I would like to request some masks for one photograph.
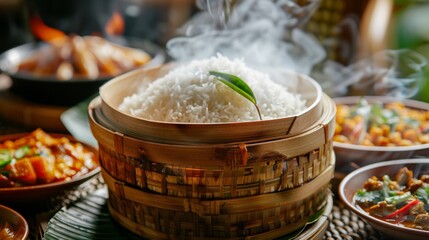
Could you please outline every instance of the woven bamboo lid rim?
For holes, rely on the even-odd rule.
[[[216,200],[203,200],[196,198],[185,198],[155,194],[136,189],[128,186],[123,183],[116,180],[104,170],[102,171],[103,177],[109,189],[116,192],[125,199],[153,207],[175,211],[192,212],[202,216],[206,215],[235,214],[249,212],[264,209],[283,206],[287,205],[291,203],[301,201],[311,196],[319,189],[321,189],[329,183],[333,176],[334,172],[334,166],[330,165],[327,169],[314,179],[296,188],[274,193],[230,199]]]
[[[165,65],[155,69],[151,69],[147,71],[137,70],[126,75],[123,75],[111,80],[100,88],[101,108],[105,117],[111,122],[112,130],[116,130],[136,138],[145,139],[157,142],[170,143],[180,142],[183,144],[206,143],[216,143],[246,141],[261,137],[279,137],[289,134],[294,135],[313,127],[323,113],[323,92],[320,85],[311,77],[297,73],[285,72],[283,76],[295,81],[286,81],[285,85],[289,86],[292,92],[295,92],[303,97],[307,102],[307,108],[300,112],[287,117],[257,121],[234,122],[224,123],[185,123],[154,121],[135,117],[120,111],[119,106],[122,102],[124,97],[134,94],[136,89],[144,84],[148,84],[165,74],[170,65]]]
[[[210,125],[242,124],[245,124],[254,122],[275,121],[282,120],[286,118],[292,118],[293,122],[298,116],[304,116],[308,113],[314,110],[314,109],[319,103],[321,101],[324,94],[322,88],[318,82],[309,76],[301,74],[297,72],[291,71],[284,71],[288,74],[292,74],[305,79],[312,84],[315,89],[315,93],[316,97],[314,101],[308,106],[303,110],[295,114],[281,118],[271,119],[240,122],[211,123],[193,123],[171,122],[167,122],[154,120],[138,117],[136,117],[118,110],[118,107],[109,101],[108,94],[106,93],[108,88],[120,81],[134,76],[135,75],[143,75],[142,70],[147,71],[151,71],[156,70],[164,67],[157,65],[152,67],[143,69],[143,68],[134,70],[116,77],[102,86],[100,88],[100,96],[102,104],[123,114],[141,121],[157,123],[169,125]],[[177,64],[169,62],[163,65],[167,69],[173,69]],[[289,127],[288,131],[292,130],[293,124]]]
[[[323,121],[319,124],[324,128],[325,132],[325,142],[327,142],[331,139],[332,139],[335,133],[335,121],[336,109],[336,105],[334,101],[331,98],[327,97],[326,96],[325,100],[328,101],[331,107],[329,108],[328,109],[329,113],[327,113],[327,116],[332,116],[332,119],[327,118],[323,119]],[[324,94],[325,95],[327,96],[328,95]]]
[[[153,142],[145,140],[137,139],[119,132],[109,129],[98,122],[96,112],[99,108],[98,104],[101,99],[94,99],[89,108],[90,126],[93,134],[100,146],[124,155],[138,159],[144,157],[156,162],[167,164],[201,165],[212,166],[222,166],[227,165],[231,160],[236,161],[235,158],[239,158],[241,162],[247,162],[242,160],[243,156],[240,150],[240,143],[228,144],[230,143],[218,144],[182,145],[177,145]],[[328,111],[324,111],[325,115],[324,122],[317,127],[299,135],[263,142],[255,142],[245,143],[247,151],[249,156],[256,158],[272,152],[272,146],[278,149],[277,154],[287,157],[297,156],[305,152],[313,151],[322,145],[328,143],[333,136],[334,125],[335,108],[330,107]],[[225,154],[231,157],[230,159],[216,157]],[[205,156],[210,161],[202,161],[201,156]],[[329,102],[333,103],[329,98]]]
[[[93,117],[97,123],[97,124],[113,133],[118,133],[119,137],[127,137],[137,139],[143,141],[149,141],[155,143],[170,145],[188,145],[192,146],[207,145],[233,145],[242,143],[249,144],[272,141],[285,139],[311,132],[321,127],[325,127],[330,124],[334,118],[336,111],[336,106],[334,101],[327,95],[323,94],[322,100],[323,104],[322,113],[319,120],[315,122],[312,126],[304,131],[294,134],[286,134],[282,136],[272,137],[265,137],[252,140],[229,142],[213,143],[209,143],[201,142],[203,143],[184,144],[177,142],[159,142],[134,136],[120,131],[113,126],[105,119],[103,114],[103,110],[101,106],[102,99],[99,97],[93,99],[89,106],[88,110],[89,114],[94,116]],[[333,131],[326,131],[326,138],[330,138],[333,137]],[[296,119],[296,115],[295,117],[292,119]]]

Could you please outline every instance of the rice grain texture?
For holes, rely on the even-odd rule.
[[[264,120],[280,118],[297,114],[306,109],[305,101],[298,95],[288,92],[286,87],[272,81],[269,75],[249,68],[239,59],[231,60],[223,56],[219,55],[208,59],[193,61],[186,65],[176,68],[131,96],[125,97],[118,110],[136,117],[151,120],[170,122],[199,123],[219,123],[232,122],[255,121],[259,119],[255,106],[248,100],[213,77],[209,75],[209,71],[223,72],[237,76],[246,82],[253,91]]]

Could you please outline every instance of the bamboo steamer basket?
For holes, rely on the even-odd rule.
[[[100,121],[103,117],[100,98],[94,99],[89,106],[90,125],[93,134],[99,145],[100,161],[105,171],[119,180],[133,187],[146,191],[155,192],[162,195],[208,199],[222,199],[264,194],[294,188],[312,180],[332,164],[330,161],[333,147],[332,142],[334,131],[335,103],[325,94],[322,101],[323,114],[318,125],[306,132],[294,136],[281,139],[262,139],[252,141],[220,144],[212,144],[184,145],[157,143],[128,136],[108,128],[109,124],[106,119]]]
[[[335,156],[332,149],[333,121],[335,114],[335,105],[331,99],[324,94],[323,99],[323,117],[315,128],[298,135],[281,139],[263,139],[256,141],[216,144],[178,145],[153,142],[132,137],[115,131],[102,113],[101,99],[97,98],[92,101],[88,109],[91,129],[99,144],[99,153],[103,177],[109,189],[109,210],[113,218],[126,228],[146,238],[161,239],[183,238],[208,239],[270,239],[280,237],[304,227],[311,217],[325,206],[330,182],[334,173]]]
[[[138,138],[157,142],[179,144],[191,144],[222,143],[242,141],[265,138],[281,138],[285,136],[292,136],[300,133],[313,127],[321,117],[322,113],[322,99],[323,93],[319,84],[308,76],[293,72],[283,72],[285,81],[282,81],[289,91],[300,94],[305,101],[307,107],[304,111],[292,116],[276,119],[259,121],[205,124],[191,123],[162,122],[138,118],[122,112],[118,108],[125,97],[134,94],[143,85],[154,81],[176,67],[178,64],[167,64],[149,69],[138,69],[123,75],[117,77],[105,84],[100,89],[100,96],[102,100],[101,107],[106,117],[117,131]]]
[[[335,167],[331,165],[316,178],[312,181],[294,189],[278,192],[260,195],[230,199],[208,200],[196,198],[185,198],[161,195],[136,189],[127,185],[111,176],[106,171],[102,170],[103,177],[108,187],[109,197],[109,211],[115,220],[128,229],[146,238],[155,239],[243,239],[273,239],[301,229],[315,214],[323,209],[330,194],[329,185]]]
[[[100,96],[91,102],[88,109],[91,130],[98,143],[103,176],[109,189],[109,212],[120,224],[144,237],[159,239],[186,238],[268,239],[280,237],[303,227],[310,218],[325,206],[330,182],[334,173],[335,159],[332,142],[336,109],[333,100],[323,93],[315,81],[305,76],[294,74],[287,75],[294,84],[287,88],[299,94],[307,101],[307,109],[298,115],[279,119],[236,123],[205,124],[171,123],[141,119],[122,113],[117,109],[123,98],[131,94],[145,81],[150,82],[169,71],[169,65],[148,70],[137,70],[114,79],[100,89]]]

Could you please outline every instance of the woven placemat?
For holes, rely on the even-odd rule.
[[[329,240],[360,240],[358,239],[381,240],[388,238],[383,237],[379,232],[363,221],[355,214],[346,208],[342,202],[338,199],[335,199],[333,209],[331,214],[329,217],[330,222],[327,230],[325,234],[324,239]]]
[[[329,221],[328,228],[323,238],[326,240],[358,240],[362,239],[375,240],[380,240],[389,239],[382,236],[379,232],[363,221],[355,214],[346,208],[342,202],[337,197],[334,201],[332,212],[329,217]],[[62,199],[58,199],[53,203],[57,204],[63,202],[59,205],[67,206],[99,189],[105,187],[104,181],[100,175],[84,186],[72,191]],[[46,231],[45,227],[42,231]]]
[[[105,186],[105,185],[100,173],[93,178],[76,188],[68,191],[63,194],[51,199],[48,201],[33,203],[28,206],[15,206],[16,210],[22,214],[26,220],[29,226],[29,236],[28,240],[42,240],[47,227],[49,221],[59,210],[65,206],[68,206],[77,201],[88,196],[97,190]]]

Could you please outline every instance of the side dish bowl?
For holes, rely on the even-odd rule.
[[[32,42],[15,47],[5,52],[0,55],[0,71],[10,77],[12,81],[12,86],[10,90],[14,93],[28,100],[51,105],[70,106],[74,105],[81,101],[86,99],[97,93],[99,87],[112,78],[108,76],[101,76],[95,79],[75,78],[68,80],[58,80],[55,75],[39,76],[26,72],[16,71],[19,64],[26,59],[31,57],[33,53],[47,45],[46,43],[40,42]],[[156,66],[164,62],[165,56],[161,49],[157,46],[148,42],[143,42],[137,44],[130,41],[130,47],[137,47],[148,53],[152,58],[149,62],[141,67],[148,68]]]
[[[429,174],[429,159],[406,159],[387,161],[372,164],[358,169],[348,174],[341,182],[339,186],[338,193],[341,200],[345,205],[349,209],[365,221],[373,226],[373,227],[391,238],[400,239],[408,239],[421,240],[429,238],[429,231],[405,227],[389,223],[385,221],[375,218],[356,205],[354,198],[357,191],[362,188],[365,181],[373,176],[382,177],[380,176],[387,175],[391,176],[399,171],[402,167],[406,167],[411,170],[417,175],[424,174]]]
[[[369,164],[387,160],[402,159],[424,156],[429,156],[429,143],[424,144],[405,146],[368,146],[337,142],[334,137],[333,145],[337,160],[336,165],[336,170],[343,173],[347,173],[355,169]],[[405,99],[400,101],[407,108],[429,111],[429,104],[415,100]],[[352,96],[354,97],[333,98],[337,106],[340,104],[347,105],[356,105],[361,97]],[[363,96],[370,103],[380,102],[384,104],[397,101],[399,100],[391,97],[371,96]]]
[[[11,238],[9,239],[20,240],[25,240],[28,238],[29,232],[29,228],[28,224],[24,218],[24,217],[14,210],[10,208],[3,205],[0,205],[0,237],[4,237],[3,234],[3,230],[7,230],[3,228],[7,228],[8,234]]]
[[[69,180],[56,182],[39,184],[28,186],[24,186],[6,187],[0,188],[0,202],[16,205],[39,202],[58,195],[63,194],[66,190],[71,190],[98,174],[101,170],[98,164],[98,152],[96,148],[90,145],[80,142],[84,147],[95,154],[95,159],[97,164],[95,168],[85,173],[73,177]],[[0,142],[18,139],[29,135],[29,133],[19,133],[17,134],[13,134],[0,136]],[[56,138],[65,137],[74,143],[79,142],[70,135],[49,133],[49,135]]]

